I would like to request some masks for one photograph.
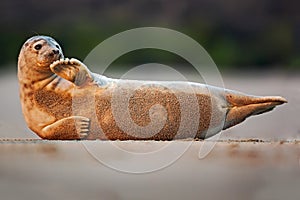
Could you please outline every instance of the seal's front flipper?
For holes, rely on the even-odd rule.
[[[72,58],[71,59],[65,58],[67,59],[56,60],[58,61],[53,62],[50,66],[51,71],[61,77],[73,83],[78,86],[81,86],[88,81],[92,81],[92,77],[91,73],[88,69],[83,63],[76,59]]]
[[[83,139],[87,137],[89,133],[90,121],[88,118],[80,116],[73,116],[65,118],[64,118],[57,121],[47,126],[42,129],[42,135],[40,135],[43,139],[56,140],[66,140]]]

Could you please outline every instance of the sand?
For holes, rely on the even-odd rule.
[[[0,167],[0,189],[1,199],[73,199],[123,199],[133,200],[138,199],[207,199],[273,199],[285,199],[294,200],[299,199],[300,173],[299,159],[300,155],[299,143],[291,142],[240,142],[232,141],[218,142],[211,153],[203,159],[198,159],[198,153],[203,142],[199,141],[194,142],[190,147],[178,160],[164,168],[151,173],[131,174],[112,169],[106,165],[115,161],[120,168],[126,167],[128,163],[134,163],[131,157],[121,154],[112,154],[112,143],[104,141],[35,141],[15,141],[0,141],[0,154],[1,158]],[[125,149],[143,147],[149,150],[149,146],[160,148],[172,142],[146,141],[115,141],[113,145],[119,145]],[[102,159],[103,164],[92,157],[83,145],[87,145],[89,150],[94,146],[94,152],[101,152],[109,156],[110,160]],[[162,153],[157,159],[151,158],[139,163],[139,167],[146,167],[165,159],[172,154]],[[186,145],[187,141],[177,141],[172,148],[178,149]]]

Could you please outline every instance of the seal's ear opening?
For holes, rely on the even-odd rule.
[[[264,113],[272,110],[278,105],[280,105],[284,103],[287,103],[287,100],[282,97],[276,96],[260,97],[244,95],[239,93],[226,93],[226,98],[229,104],[228,112],[227,113],[225,123],[223,129],[224,130],[239,123],[243,121],[248,117],[252,115],[256,115]]]

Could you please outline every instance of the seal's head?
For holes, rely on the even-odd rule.
[[[57,60],[63,58],[63,54],[62,50],[60,46],[53,38],[46,36],[34,36],[27,40],[24,44],[21,50],[19,57],[19,68],[30,67],[30,70],[36,70],[40,72],[50,72],[50,64]]]

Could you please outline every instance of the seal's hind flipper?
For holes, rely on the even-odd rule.
[[[262,97],[247,95],[233,91],[227,90],[226,97],[226,99],[228,103],[228,111],[226,117],[225,123],[223,129],[224,130],[239,123],[243,121],[248,117],[252,115],[256,115],[264,113],[272,110],[277,106],[282,104],[287,103],[287,100],[282,97],[276,96],[270,96]]]
[[[65,58],[67,59],[56,60],[58,61],[53,62],[50,66],[51,71],[61,77],[73,83],[78,86],[80,86],[87,82],[88,80],[92,81],[92,77],[91,73],[88,69],[83,63],[76,59],[72,58],[71,59]]]

